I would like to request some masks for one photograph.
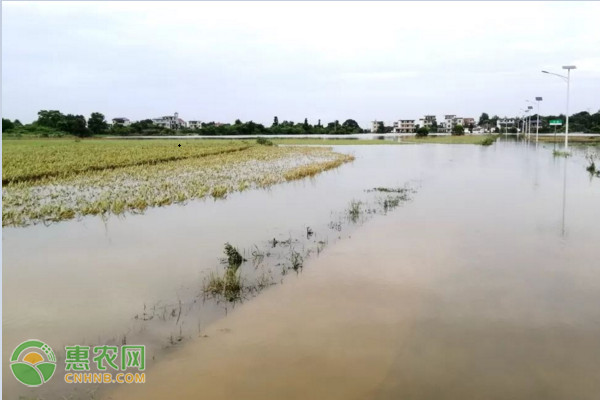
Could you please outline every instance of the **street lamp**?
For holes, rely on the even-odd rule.
[[[528,115],[528,138],[530,138],[531,130],[531,117],[532,116]],[[533,106],[528,106],[528,111],[531,111],[533,108]]]
[[[522,130],[524,137],[526,137],[527,119],[528,112],[531,111],[528,109],[521,109],[521,110],[523,113],[522,126]]]
[[[565,151],[569,150],[568,149],[568,144],[569,122],[569,108],[570,86],[570,71],[577,68],[573,65],[569,65],[567,66],[563,66],[562,69],[566,69],[568,71],[566,76],[542,70],[542,73],[553,75],[557,76],[563,79],[567,82],[567,104],[566,121],[565,144]]]
[[[537,112],[536,131],[536,144],[538,141],[538,135],[539,129],[540,115],[539,111],[540,101],[544,100],[541,98],[543,97],[536,97],[535,99],[537,103]]]

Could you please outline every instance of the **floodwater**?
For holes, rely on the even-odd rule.
[[[600,179],[588,176],[582,149],[569,158],[552,156],[552,147],[501,141],[490,147],[464,145],[340,146],[336,150],[355,154],[356,161],[312,179],[234,195],[224,201],[204,201],[150,210],[145,214],[101,221],[97,217],[45,226],[3,229],[3,351],[6,356],[23,339],[38,338],[53,346],[60,364],[65,344],[102,344],[108,341],[147,344],[152,348],[146,384],[106,389],[98,393],[107,398],[241,398],[504,399],[596,399],[600,389]],[[288,274],[282,283],[235,307],[216,304],[197,301],[206,272],[217,269],[225,241],[244,249],[263,249],[271,239],[300,238],[310,226],[315,239],[328,244],[320,254],[307,257],[301,274]],[[400,187],[407,184],[416,189],[413,199],[385,216],[374,216],[363,224],[339,231],[330,227],[352,199],[367,201],[372,187]],[[3,393],[5,398],[63,393],[66,389],[59,371],[50,383],[37,389],[23,388],[11,376],[4,356]],[[76,397],[90,397],[89,387],[77,390]],[[302,241],[298,246],[305,250],[310,241]]]

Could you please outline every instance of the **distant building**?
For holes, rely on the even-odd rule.
[[[201,121],[197,121],[190,120],[187,124],[188,128],[193,129],[201,129],[202,127],[202,123]]]
[[[399,120],[393,123],[393,132],[398,133],[414,133],[415,131],[415,120]]]
[[[476,125],[476,123],[474,118],[463,118],[464,127],[467,128],[472,125],[474,128]]]
[[[384,122],[383,121],[379,121],[375,120],[376,121],[372,121],[371,126],[371,131],[372,133],[376,133],[378,130],[380,124],[383,124],[384,126]]]
[[[497,127],[500,128],[509,128],[516,127],[517,121],[515,118],[502,118],[497,120]]]
[[[443,128],[444,132],[448,133],[452,133],[452,130],[456,124],[456,115],[445,115],[444,120]]]
[[[129,126],[131,123],[129,119],[127,118],[122,117],[112,118],[112,125],[115,126]]]
[[[176,111],[173,116],[164,116],[160,118],[156,118],[152,120],[155,125],[161,126],[166,128],[175,130],[186,127],[187,123],[179,117]]]
[[[425,127],[431,130],[431,129],[433,125],[437,125],[436,116],[434,115],[425,115],[424,118],[419,119],[419,123],[420,127]]]

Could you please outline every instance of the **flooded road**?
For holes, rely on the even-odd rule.
[[[356,162],[307,180],[234,195],[224,201],[204,201],[151,210],[144,215],[103,221],[93,218],[51,225],[3,230],[3,352],[8,355],[17,343],[34,336],[52,345],[60,362],[64,344],[118,342],[126,334],[154,347],[159,359],[148,370],[147,383],[104,393],[109,398],[168,398],[204,396],[208,398],[371,398],[444,399],[489,398],[532,399],[596,398],[600,390],[600,249],[600,178],[589,179],[582,153],[566,159],[552,156],[552,146],[528,146],[523,143],[500,142],[490,147],[462,145],[342,146],[335,150],[355,154]],[[142,316],[155,306],[173,307],[183,298],[185,305],[201,291],[203,277],[217,266],[225,241],[248,250],[269,240],[301,235],[310,226],[320,240],[331,243],[320,256],[307,259],[304,270],[237,307],[225,319],[219,305],[211,312],[189,312],[182,322],[164,319],[146,329]],[[348,232],[348,239],[329,227],[335,210],[344,210],[352,199],[362,200],[372,187],[399,187],[408,183],[419,188],[412,201],[383,217],[376,217]],[[22,390],[4,363],[3,393],[7,399],[62,390],[65,384],[56,378],[43,388]],[[172,351],[158,352],[170,336],[180,331],[187,338]]]

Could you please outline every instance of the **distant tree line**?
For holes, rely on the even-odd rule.
[[[302,123],[295,123],[291,121],[284,121],[280,123],[277,116],[270,127],[251,121],[243,122],[238,119],[232,124],[224,124],[213,122],[202,123],[201,128],[195,129],[184,127],[174,130],[155,124],[149,119],[138,121],[126,126],[121,124],[110,125],[103,114],[98,112],[93,112],[87,120],[83,115],[64,114],[57,110],[40,110],[37,120],[30,124],[24,125],[17,120],[2,119],[3,132],[14,135],[24,134],[35,135],[44,137],[70,135],[81,137],[100,135],[134,136],[139,135],[170,135],[174,134],[183,135],[191,134],[214,135],[281,135],[336,134],[342,135],[365,132],[354,119],[349,119],[340,124],[338,120],[322,125],[320,119],[316,125],[311,125],[306,117]]]
[[[600,133],[600,110],[593,114],[586,111],[581,112],[571,115],[569,119],[569,132]],[[556,128],[557,132],[565,132],[566,117],[564,114],[556,115],[539,116],[540,124],[539,133],[553,133],[555,128],[549,124],[549,120],[562,120],[562,126]],[[490,118],[487,113],[482,113],[479,119],[479,126],[496,133],[505,132],[506,128],[498,128],[497,123],[500,118],[496,115]],[[518,128],[509,126],[508,133],[516,133]],[[537,113],[530,116],[532,123],[537,122]],[[519,125],[523,122],[523,117],[516,119]]]
[[[284,121],[280,122],[276,115],[270,127],[251,121],[243,122],[238,119],[232,124],[211,122],[201,123],[201,128],[193,129],[185,127],[174,130],[155,124],[149,119],[138,121],[127,126],[116,124],[110,126],[102,113],[94,112],[87,119],[82,115],[64,114],[57,110],[40,110],[36,121],[30,124],[23,124],[18,120],[2,119],[2,131],[9,135],[29,135],[45,137],[69,135],[84,137],[99,135],[133,136],[140,135],[189,135],[193,134],[212,135],[296,135],[329,134],[341,135],[367,132],[354,119],[348,119],[341,123],[337,120],[323,124],[319,121],[313,125],[305,118],[303,122]],[[570,132],[581,132],[600,133],[600,111],[593,114],[585,111],[574,114],[570,117]],[[482,113],[477,124],[488,132],[502,133],[506,128],[498,128],[497,123],[500,118],[496,115],[491,117],[486,113]],[[540,116],[540,133],[554,132],[554,127],[549,125],[549,120],[558,119],[563,120],[563,125],[557,129],[558,133],[564,131],[565,115],[552,115],[548,116]],[[416,135],[423,136],[437,132],[437,123],[427,128],[416,126]],[[474,126],[470,123],[468,127],[455,126],[451,134],[462,135],[467,131],[473,133]],[[390,133],[393,127],[386,126],[381,122],[377,128],[376,133]],[[517,128],[509,127],[509,132],[516,133]],[[532,121],[536,121],[537,115],[532,115]]]

